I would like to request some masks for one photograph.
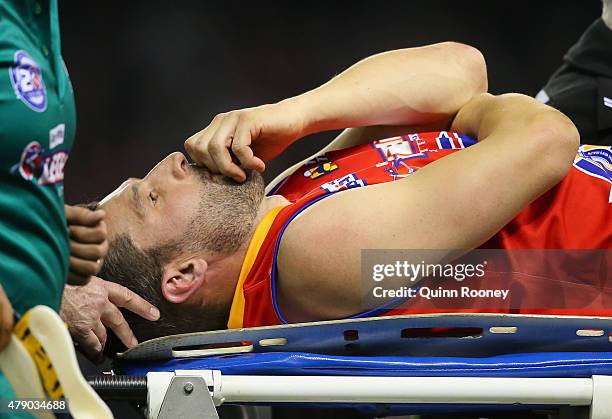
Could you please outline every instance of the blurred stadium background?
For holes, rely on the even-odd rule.
[[[60,2],[63,51],[75,90],[78,114],[77,141],[69,160],[65,185],[67,202],[75,203],[103,197],[127,177],[141,177],[158,161],[172,151],[183,150],[183,141],[193,133],[206,126],[213,116],[223,111],[273,102],[317,86],[360,59],[385,50],[416,46],[447,40],[461,41],[478,47],[487,58],[491,93],[515,91],[535,95],[560,63],[563,54],[600,13],[601,5],[598,0],[533,1],[508,1],[454,0],[285,2],[133,1],[82,2],[73,0]],[[326,132],[296,145],[270,164],[265,179],[270,179],[289,164],[314,151],[334,135]]]

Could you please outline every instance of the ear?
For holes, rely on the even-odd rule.
[[[162,292],[165,299],[172,303],[179,304],[188,300],[202,285],[205,279],[207,271],[207,262],[201,258],[195,258],[179,263],[175,261],[170,263],[165,267],[162,279]]]

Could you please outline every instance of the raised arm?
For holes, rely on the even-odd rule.
[[[477,136],[478,144],[440,159],[399,181],[348,190],[317,202],[290,224],[283,237],[278,260],[280,301],[283,309],[290,307],[295,317],[292,321],[342,317],[359,312],[361,304],[360,250],[365,249],[474,249],[490,238],[532,201],[562,179],[572,163],[579,141],[578,133],[571,121],[559,112],[528,97],[514,94],[495,96],[483,94],[476,97],[460,110],[452,125],[452,129]],[[337,214],[342,214],[342,223],[337,223]],[[318,243],[305,247],[302,243]]]
[[[486,67],[483,56],[475,48],[459,43],[448,42],[419,48],[406,49],[387,52],[364,59],[320,87],[292,99],[303,110],[304,122],[303,134],[350,127],[441,124],[446,125],[459,109],[475,95],[487,91]]]
[[[352,127],[379,126],[416,126],[445,127],[460,108],[476,94],[486,91],[487,86],[486,69],[483,57],[476,49],[459,43],[448,42],[429,46],[391,51],[369,57],[357,63],[322,86],[298,96],[272,104],[239,110],[217,115],[208,126],[185,141],[186,150],[196,162],[240,181],[245,179],[245,173],[232,159],[230,152],[237,158],[242,167],[264,171],[265,163],[298,139],[315,132]],[[347,146],[371,140],[371,136],[361,131],[355,135],[345,136],[341,144]]]

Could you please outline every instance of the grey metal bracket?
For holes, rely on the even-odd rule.
[[[190,419],[194,418],[209,419],[219,419],[219,417],[207,384],[203,377],[193,376],[174,376],[164,397],[158,417],[158,419]]]

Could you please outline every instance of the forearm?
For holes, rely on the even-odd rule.
[[[425,197],[421,197],[433,210],[431,223],[438,223],[438,235],[426,236],[423,231],[423,240],[434,240],[426,245],[435,246],[441,244],[447,248],[473,248],[484,242],[513,218],[527,205],[561,180],[570,168],[578,146],[579,138],[576,128],[563,114],[526,96],[512,94],[495,97],[488,95],[481,95],[475,98],[460,111],[452,125],[451,130],[478,136],[479,144],[443,158],[419,170],[414,179],[405,179],[405,186],[410,189],[412,181],[417,180],[426,186],[425,191],[436,191]],[[449,183],[448,177],[453,176],[454,181]],[[453,205],[449,212],[448,206],[451,201]]]
[[[486,69],[482,55],[472,47],[455,43],[443,43],[424,47],[390,51],[364,59],[318,88],[288,100],[291,105],[297,106],[303,117],[303,134],[350,127],[378,125],[423,125],[443,121],[449,122],[456,112],[475,95],[487,90]]]
[[[185,148],[195,162],[241,182],[247,178],[244,169],[265,170],[265,162],[275,157],[295,141],[309,134],[322,131],[351,127],[394,126],[446,127],[458,110],[475,95],[487,90],[485,63],[481,54],[469,46],[453,43],[443,43],[426,47],[393,51],[373,56],[358,63],[320,87],[304,94],[275,103],[218,114],[208,126],[185,141]],[[354,145],[355,141],[365,141],[374,133],[369,130],[339,141],[343,146]],[[233,162],[230,151],[243,167]]]
[[[511,146],[517,147],[521,146],[525,148],[542,144],[546,147],[546,155],[551,156],[550,161],[559,163],[559,167],[569,166],[576,152],[578,134],[574,125],[565,115],[551,107],[540,103],[530,97],[518,94],[506,94],[495,96],[484,93],[476,96],[458,112],[450,127],[452,131],[471,135],[477,138],[479,142],[488,141],[493,138],[501,142],[509,142]]]

